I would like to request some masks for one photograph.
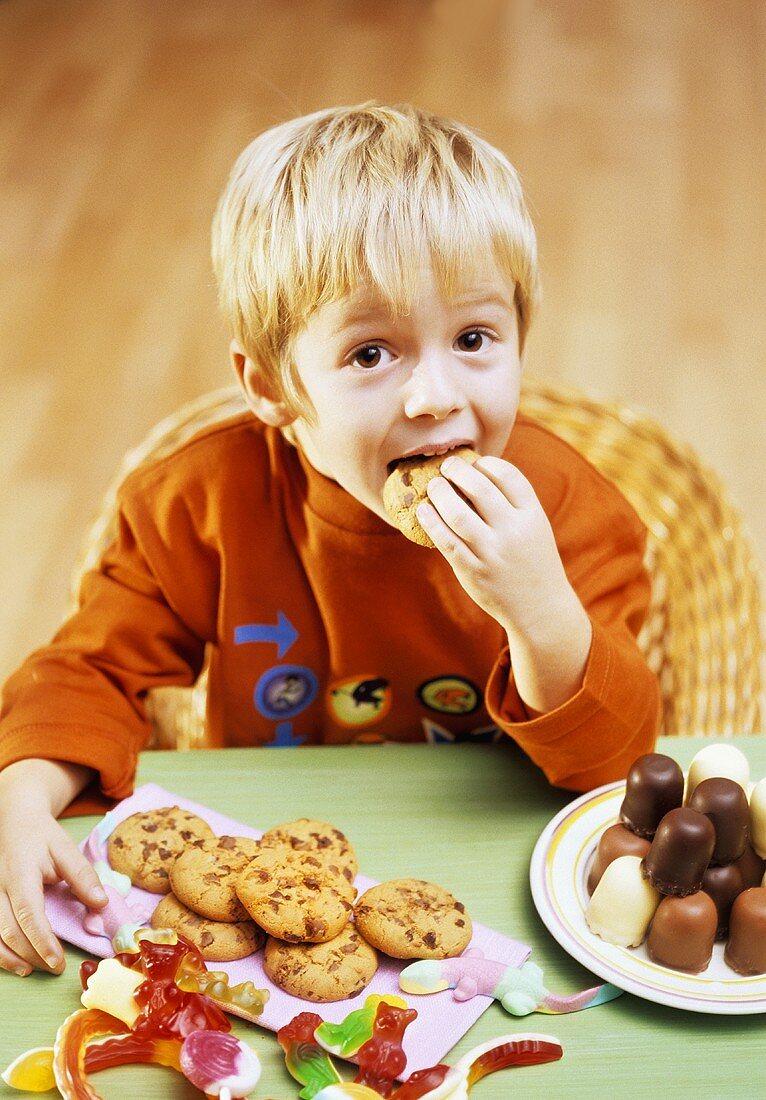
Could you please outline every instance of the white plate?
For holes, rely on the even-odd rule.
[[[705,971],[693,976],[658,965],[648,958],[645,945],[630,949],[608,944],[590,931],[584,918],[588,899],[586,886],[587,874],[600,834],[608,826],[618,821],[619,809],[625,793],[624,781],[602,787],[578,798],[553,818],[540,836],[533,853],[530,868],[531,891],[538,913],[551,934],[570,955],[600,977],[637,996],[665,1005],[710,1014],[750,1014],[766,1012],[766,975],[740,977],[723,962],[723,943],[715,944],[712,960]]]

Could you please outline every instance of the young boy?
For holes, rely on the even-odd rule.
[[[175,454],[136,471],[123,486],[117,539],[82,586],[80,611],[6,684],[0,734],[0,966],[24,974],[37,965],[60,972],[64,959],[43,913],[42,884],[65,879],[86,904],[101,903],[97,878],[54,819],[95,776],[104,794],[119,800],[132,790],[137,753],[146,742],[145,692],[158,684],[192,684],[209,655],[209,734],[214,745],[332,744],[374,738],[404,741],[513,738],[556,784],[580,791],[623,776],[632,760],[654,745],[659,715],[658,689],[634,642],[649,599],[642,524],[618,492],[566,444],[517,413],[524,343],[537,301],[536,243],[517,177],[507,158],[467,129],[417,110],[369,104],[328,110],[276,127],[250,144],[236,164],[214,220],[213,252],[223,311],[233,333],[232,360],[250,412],[203,431]],[[417,517],[437,549],[409,543],[393,526],[382,504],[383,486],[397,459],[418,454],[446,455]],[[482,456],[473,466],[449,453],[465,443]]]

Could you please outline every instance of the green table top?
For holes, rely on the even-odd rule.
[[[141,758],[137,783],[152,781],[259,829],[302,815],[330,821],[346,832],[354,844],[364,873],[377,879],[410,876],[437,881],[463,900],[474,919],[533,946],[533,959],[543,968],[548,989],[565,994],[592,984],[593,977],[558,947],[536,914],[528,884],[528,866],[535,841],[547,822],[572,796],[548,786],[536,768],[510,743],[490,746],[371,746],[146,753]],[[446,1059],[451,1063],[471,1047],[504,1033],[541,1032],[557,1036],[566,1052],[559,1063],[504,1071],[485,1078],[472,1089],[472,1100],[498,1100],[517,1092],[525,1097],[593,1097],[599,1088],[610,1098],[651,1096],[745,1098],[763,1095],[765,1016],[713,1016],[664,1007],[626,994],[611,1003],[571,1015],[511,1017],[494,1002]],[[67,970],[58,978],[37,972],[25,979],[0,972],[0,1065],[3,1069],[23,1050],[51,1044],[59,1023],[79,1006],[78,968],[84,953],[66,946]],[[200,1095],[177,1072],[159,1067],[131,1066],[105,1071],[92,1079],[104,1097],[189,1098]],[[265,1068],[253,1099],[290,1100],[300,1088],[287,1074],[274,1034],[236,1020],[234,1032],[255,1047]],[[754,779],[766,774],[766,737],[736,739],[749,758]],[[701,739],[663,739],[658,749],[674,756],[685,767],[705,741]],[[96,818],[67,819],[64,827],[76,840],[86,836]],[[0,1082],[0,1098],[21,1095]]]

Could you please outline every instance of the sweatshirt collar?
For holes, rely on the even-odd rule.
[[[401,536],[398,531],[369,509],[335,481],[327,477],[315,469],[301,450],[282,440],[282,444],[289,454],[286,458],[288,466],[292,465],[298,478],[304,480],[306,488],[305,499],[307,507],[315,514],[335,527],[359,534],[383,536]]]

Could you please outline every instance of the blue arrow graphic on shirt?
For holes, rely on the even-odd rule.
[[[266,743],[265,747],[290,747],[299,745],[305,743],[306,738],[303,735],[293,736],[293,726],[291,722],[282,722],[277,724],[275,737],[272,742]]]
[[[235,628],[234,637],[235,645],[261,642],[274,643],[278,644],[278,658],[282,658],[292,646],[298,637],[298,633],[284,614],[279,610],[277,625],[263,624],[246,624]]]

